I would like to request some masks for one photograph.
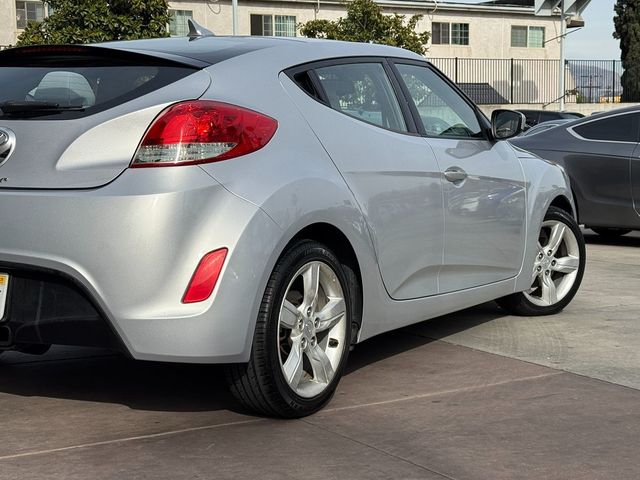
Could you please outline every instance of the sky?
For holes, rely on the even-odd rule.
[[[585,28],[570,34],[566,37],[565,50],[567,59],[620,59],[619,41],[611,37],[614,29],[613,20],[613,7],[616,0],[592,0],[582,15],[585,21]],[[461,3],[480,3],[480,0],[452,0]]]

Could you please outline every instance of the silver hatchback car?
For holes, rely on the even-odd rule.
[[[501,141],[521,132],[524,116],[507,110],[495,112],[491,122],[442,74],[419,55],[387,46],[301,39],[221,37],[195,33],[189,37],[88,45],[12,48],[0,54],[0,348],[40,354],[52,344],[107,346],[144,360],[226,364],[231,391],[247,407],[267,416],[299,417],[315,412],[329,401],[342,374],[351,346],[381,333],[494,299],[510,312],[527,316],[560,312],[577,292],[584,271],[585,251],[566,175],[562,169]]]

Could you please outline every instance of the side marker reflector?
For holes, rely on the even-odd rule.
[[[205,255],[199,263],[195,271],[181,302],[186,304],[200,302],[209,298],[215,287],[224,263],[228,250],[227,248],[223,248],[211,252]]]

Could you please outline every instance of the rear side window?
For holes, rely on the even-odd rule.
[[[638,142],[638,131],[640,114],[634,113],[630,114],[619,115],[602,119],[579,125],[573,128],[574,132],[586,139],[602,141]]]
[[[543,112],[541,113],[540,114],[540,118],[539,123],[545,122],[548,121],[555,120],[563,117],[557,112]]]
[[[536,126],[539,122],[539,112],[535,112],[524,110],[518,110],[523,114],[524,114],[526,119],[526,123],[531,126]]]
[[[21,56],[7,50],[0,55],[0,118],[22,118],[55,119],[78,118],[111,108],[163,87],[194,72],[194,68],[140,55],[132,55],[103,49],[79,47],[70,51],[54,49],[49,50],[43,48],[25,51]]]
[[[332,108],[345,114],[363,121],[394,131],[407,132],[406,124],[399,104],[384,68],[381,63],[359,63],[355,64],[343,64],[320,68],[315,70],[321,84]]]

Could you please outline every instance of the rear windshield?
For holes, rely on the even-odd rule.
[[[0,118],[64,119],[84,117],[116,106],[161,88],[194,72],[194,68],[146,56],[93,48],[79,48],[68,52],[54,49],[31,52],[27,50],[23,55],[9,54],[7,50],[0,55]]]

